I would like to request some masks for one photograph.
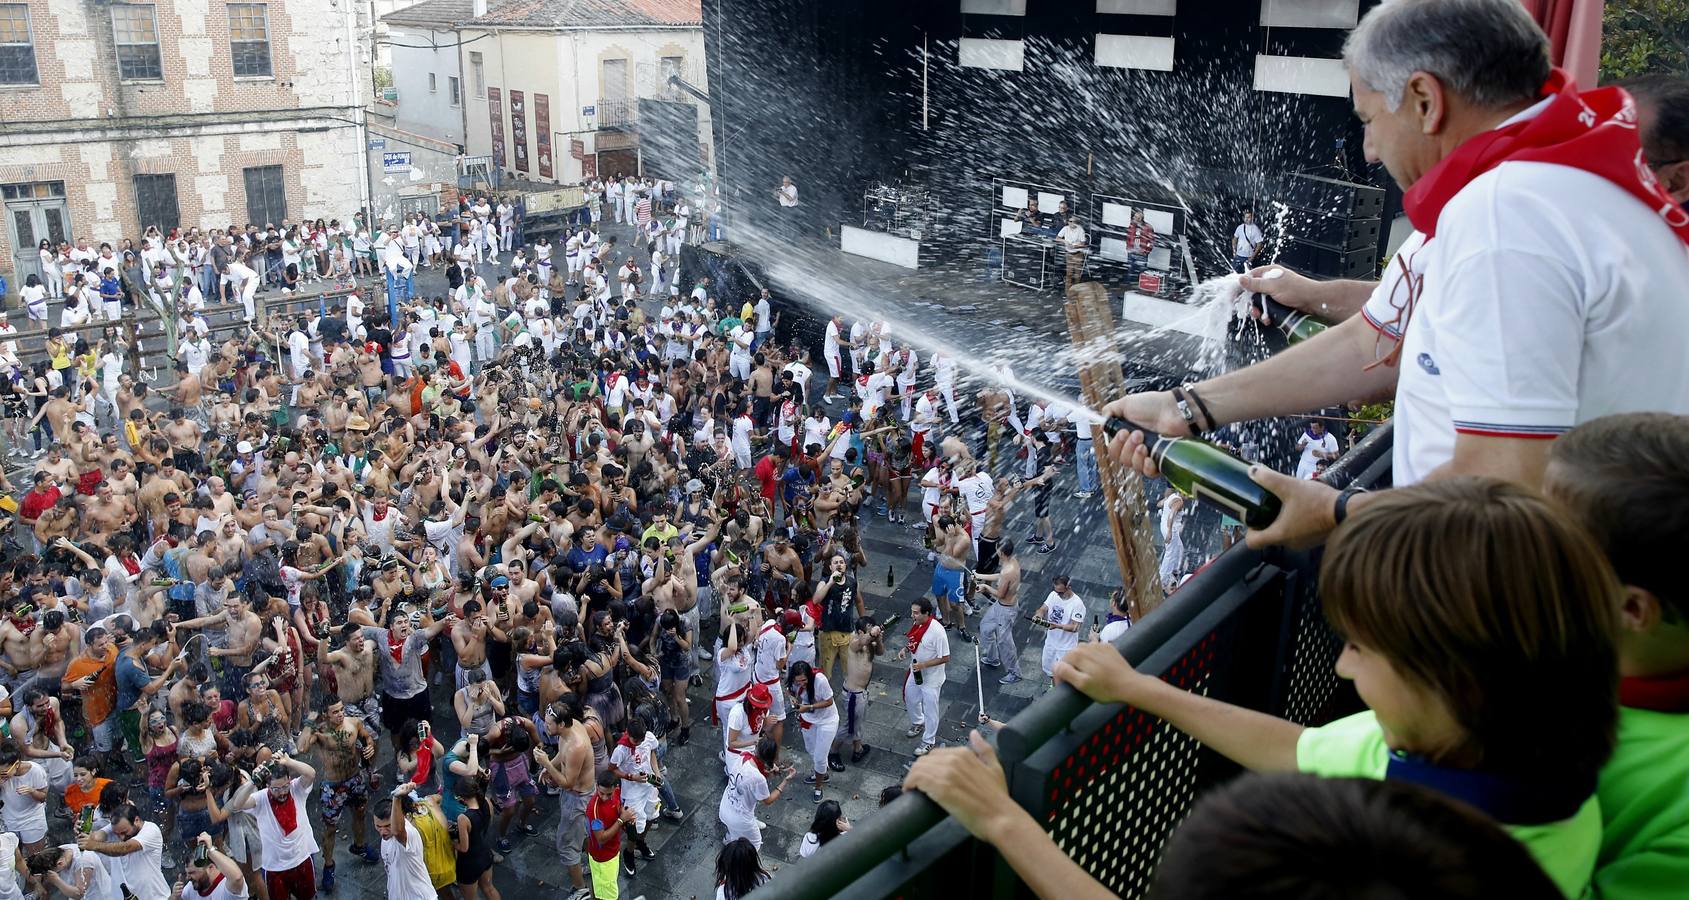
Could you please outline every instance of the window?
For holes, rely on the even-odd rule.
[[[269,77],[273,75],[270,47],[267,28],[267,3],[230,3],[228,7],[233,73],[236,77]]]
[[[437,92],[437,87],[436,74],[431,72],[427,74],[428,84],[428,89],[430,93]]]
[[[486,88],[484,76],[484,58],[482,52],[470,51],[469,58],[472,74],[472,84],[476,97],[486,98]]]
[[[677,89],[670,84],[669,78],[674,77],[684,77],[684,56],[665,56],[660,58],[659,72],[661,81],[659,89],[665,92],[671,92]]]
[[[120,79],[125,80],[162,80],[162,67],[154,4],[113,4],[111,11]]]
[[[244,168],[243,173],[247,200],[248,220],[257,224],[279,224],[287,218],[285,191],[282,165]]]
[[[137,218],[143,230],[149,226],[158,226],[163,232],[180,226],[180,221],[175,178],[174,174],[143,174],[135,176],[134,183]]]
[[[31,34],[28,5],[20,3],[0,4],[0,84],[38,84],[38,75]]]
[[[459,105],[461,101],[460,84],[459,79],[454,76],[448,76],[448,84],[450,103],[453,107]]]
[[[606,59],[601,62],[601,98],[607,101],[625,103],[628,97],[628,61],[624,59]]]

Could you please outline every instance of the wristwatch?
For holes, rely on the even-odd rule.
[[[1368,488],[1352,485],[1341,490],[1335,498],[1333,510],[1334,524],[1342,524],[1347,517],[1348,512],[1347,508],[1351,498],[1357,494],[1366,493]]]

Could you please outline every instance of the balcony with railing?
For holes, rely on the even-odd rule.
[[[1239,768],[1160,720],[1127,706],[1098,704],[1060,685],[1016,715],[997,735],[997,748],[1013,799],[1046,827],[1065,852],[1119,897],[1144,895],[1165,841],[1201,792],[1238,774]],[[1324,621],[1316,589],[1317,558],[1307,553],[1250,550],[1240,543],[1223,553],[1115,644],[1135,667],[1187,690],[1315,726],[1360,709],[1359,701],[1332,669],[1342,644]],[[848,835],[782,871],[756,893],[759,900],[958,896],[995,898],[1028,896],[1028,892],[990,845],[977,841],[925,796],[903,795]],[[1377,428],[1331,468],[1323,479],[1336,486],[1389,484],[1391,425]]]

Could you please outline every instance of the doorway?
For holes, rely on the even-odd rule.
[[[60,242],[69,240],[70,229],[63,181],[0,185],[0,200],[4,201],[9,236],[14,250],[14,270],[19,286],[31,274],[41,275],[38,246],[41,239],[48,239],[55,248]]]

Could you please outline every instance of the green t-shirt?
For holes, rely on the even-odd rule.
[[[1604,825],[1594,885],[1598,897],[1614,900],[1648,900],[1689,894],[1689,714],[1661,712],[1621,707],[1615,753],[1600,773],[1597,792]]]
[[[1601,812],[1596,797],[1592,796],[1568,819],[1544,825],[1504,826],[1508,833],[1525,845],[1546,873],[1568,898],[1585,894],[1595,868],[1597,852],[1601,842]],[[1297,742],[1298,770],[1327,777],[1360,777],[1384,779],[1391,756],[1374,713],[1368,710],[1339,720],[1322,727],[1305,729]]]

